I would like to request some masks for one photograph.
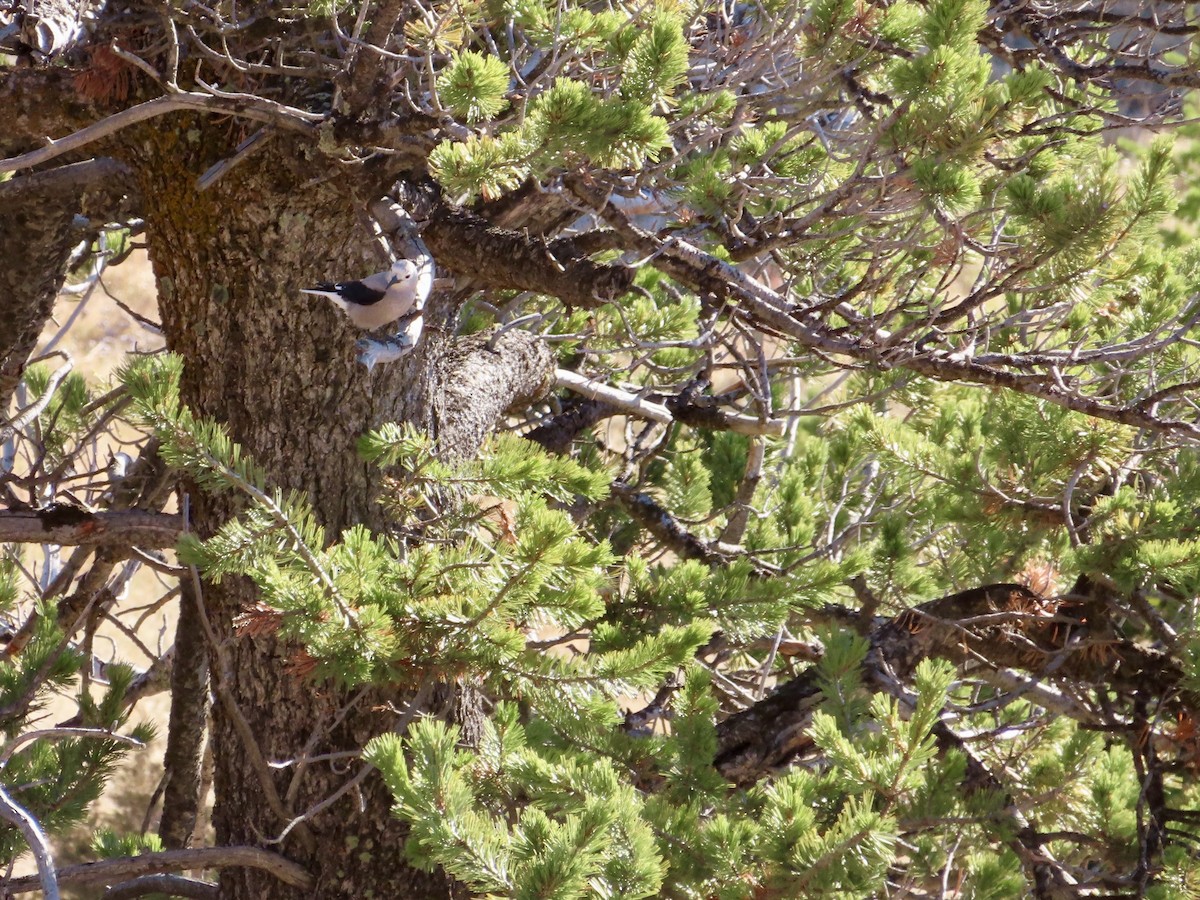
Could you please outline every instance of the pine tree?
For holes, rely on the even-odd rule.
[[[147,873],[217,868],[221,898],[432,896],[580,897],[1193,896],[1197,888],[1198,647],[1200,467],[1197,463],[1194,210],[1191,138],[1113,140],[1117,128],[1171,126],[1196,81],[1190,6],[1131,11],[932,0],[593,5],[508,2],[238,5],[150,2],[95,10],[28,5],[0,15],[0,43],[15,54],[0,83],[14,126],[0,138],[1,317],[0,396],[14,411],[0,428],[0,541],[74,549],[67,564],[30,565],[15,548],[0,569],[0,607],[14,619],[0,676],[0,814],[6,861],[32,841],[49,869],[45,837],[80,819],[121,753],[150,732],[127,726],[140,689],[121,666],[97,692],[88,656],[99,620],[122,613],[116,577],[165,547],[182,605],[170,675],[173,700],[160,835],[101,834],[92,871],[61,871],[63,883],[123,883],[123,892],[214,890]],[[131,359],[103,392],[69,369],[27,365],[51,298],[69,271],[86,286],[140,237],[154,262],[167,355]],[[365,274],[421,241],[441,274],[414,352],[369,371],[356,362],[355,336],[330,307],[299,298],[299,286]],[[192,850],[204,739],[214,755],[216,846]],[[33,718],[50,691],[73,690],[80,715],[59,732]],[[137,461],[104,469],[95,440],[116,424]],[[48,870],[6,889],[50,889]]]

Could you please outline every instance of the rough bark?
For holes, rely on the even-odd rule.
[[[0,106],[5,112],[5,127],[0,134],[0,150],[4,157],[10,157],[44,144],[47,139],[56,139],[94,122],[102,113],[98,103],[77,88],[80,70],[55,67],[34,69],[11,68],[0,71]]]
[[[327,306],[308,301],[294,291],[300,283],[347,273],[375,271],[380,261],[358,250],[354,202],[331,182],[306,188],[304,183],[317,174],[297,152],[259,156],[203,196],[194,192],[193,177],[215,161],[220,148],[191,152],[172,134],[160,138],[142,170],[152,200],[148,223],[168,345],[185,356],[184,399],[200,413],[221,420],[282,488],[306,491],[332,533],[355,522],[374,521],[369,473],[353,452],[354,438],[369,426],[400,417],[408,404],[420,412],[420,381],[400,382],[401,365],[370,377],[354,367],[353,336]],[[239,637],[234,618],[254,603],[254,590],[243,581],[204,587],[203,599],[220,652],[214,663],[219,701],[214,707],[215,823],[218,844],[254,843],[280,835],[293,819],[340,787],[343,778],[327,764],[263,771],[263,763],[358,747],[383,726],[367,707],[343,708],[347,698],[331,688],[317,688],[289,671],[293,650],[268,637]],[[363,787],[363,812],[356,815],[352,797],[290,834],[281,849],[317,875],[317,887],[306,895],[250,869],[222,872],[222,896],[230,898],[335,897],[403,893],[416,897],[447,896],[445,880],[410,871],[400,860],[401,837],[387,813],[388,801],[377,782]],[[209,534],[232,510],[222,501],[198,497],[195,503],[197,531]],[[204,128],[204,135],[215,144],[218,135]]]
[[[567,452],[572,442],[587,430],[605,418],[617,414],[612,406],[602,401],[576,397],[572,397],[562,401],[562,412],[547,420],[526,434],[526,438],[540,445],[552,453],[561,454]]]
[[[23,173],[0,186],[0,321],[6,324],[0,335],[0,417],[4,414],[42,327],[51,313],[71,249],[90,233],[75,216],[94,217],[101,221],[117,221],[130,213],[134,201],[130,173],[121,163],[109,158],[87,159],[102,148],[89,148],[89,154],[63,158],[61,168],[34,174]],[[94,122],[102,113],[97,103],[75,88],[80,72],[65,68],[35,69],[10,68],[0,70],[0,109],[4,110],[4,129],[0,130],[0,156],[8,157],[39,146]]]
[[[497,421],[509,409],[523,409],[544,395],[552,383],[553,357],[546,345],[523,331],[508,331],[493,338],[487,334],[475,335],[450,343],[438,370],[443,383],[438,401],[435,433],[438,439],[440,452],[448,458],[461,458],[472,453],[494,428]]]
[[[551,246],[543,239],[527,237],[517,232],[496,227],[472,215],[442,206],[427,224],[423,237],[438,260],[468,276],[476,272],[486,272],[488,286],[494,289],[530,290],[553,295],[568,307],[595,308],[624,294],[632,284],[634,270],[628,266],[596,263],[584,258],[556,257]]]
[[[408,421],[433,432],[446,456],[470,456],[506,406],[531,399],[550,384],[551,355],[527,335],[504,334],[490,348],[485,337],[460,345],[435,327],[410,357],[369,373],[355,362],[355,335],[330,306],[296,293],[302,283],[375,271],[381,263],[360,225],[367,198],[348,195],[347,183],[307,146],[282,136],[203,194],[195,190],[195,179],[241,139],[209,121],[186,120],[168,133],[140,133],[132,145],[146,205],[147,227],[168,346],[185,357],[184,400],[200,414],[218,419],[270,474],[274,486],[306,492],[332,536],[352,524],[380,525],[381,513],[374,503],[377,475],[355,454],[355,441],[364,431],[385,421]],[[317,685],[292,671],[296,649],[267,636],[239,635],[234,622],[255,603],[255,591],[242,580],[202,586],[216,697],[213,714],[217,839],[220,844],[260,844],[273,839],[352,778],[329,762],[300,760],[287,767],[266,769],[265,763],[356,749],[391,724],[380,708],[401,698],[414,685],[396,685],[394,691],[351,697],[330,685]],[[315,874],[316,887],[302,893],[255,869],[224,870],[221,883],[224,898],[448,897],[453,888],[443,875],[418,872],[403,864],[403,830],[389,814],[390,799],[378,778],[370,777],[334,805],[290,830],[278,848]],[[194,528],[208,534],[233,511],[226,500],[193,496]]]
[[[175,662],[171,670],[171,704],[164,762],[165,780],[159,834],[166,849],[182,849],[190,844],[195,828],[201,801],[201,774],[209,702],[208,655],[204,635],[200,595],[192,578],[181,580],[180,607],[174,648]]]
[[[0,542],[45,542],[68,546],[114,545],[124,547],[132,545],[147,548],[174,547],[182,532],[182,519],[179,515],[135,510],[100,511],[94,512],[66,504],[54,504],[38,509],[11,509],[0,512]]]
[[[129,204],[123,204],[131,186],[128,169],[113,159],[96,159],[13,179],[0,185],[0,278],[0,321],[6,324],[0,332],[0,416],[5,411],[43,327],[50,316],[73,248],[94,235],[97,222],[116,221],[127,215]]]

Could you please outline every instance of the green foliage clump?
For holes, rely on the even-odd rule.
[[[55,623],[56,609],[50,603],[39,610],[40,616],[27,645],[19,655],[0,661],[0,724],[5,738],[0,743],[0,783],[10,800],[31,815],[47,835],[61,835],[85,819],[92,804],[99,798],[113,770],[132,747],[152,740],[155,730],[148,724],[137,725],[122,736],[128,717],[123,701],[134,674],[128,666],[109,666],[107,687],[97,699],[87,687],[78,688],[80,669],[91,661],[68,643]],[[79,708],[80,726],[73,735],[45,733],[44,709],[54,696],[76,688],[75,700]],[[18,569],[11,557],[0,560],[0,609],[8,613],[19,598]],[[0,857],[14,861],[26,848],[25,838],[13,823],[0,823]]]
[[[541,896],[705,896],[750,897],[762,889],[797,895],[816,890],[859,895],[880,889],[898,845],[898,821],[910,800],[933,788],[924,775],[936,747],[929,734],[952,678],[948,666],[924,663],[918,673],[918,704],[910,717],[902,717],[894,704],[876,697],[868,713],[877,735],[853,742],[826,713],[814,719],[812,738],[833,764],[824,775],[796,769],[769,786],[743,793],[711,777],[712,709],[706,678],[694,672],[683,688],[671,734],[654,740],[662,789],[649,795],[631,789],[615,764],[634,749],[625,741],[610,741],[603,755],[558,741],[536,721],[523,727],[516,708],[502,705],[491,718],[476,750],[463,751],[455,728],[429,719],[416,724],[405,738],[384,734],[369,745],[366,758],[379,768],[396,800],[395,814],[414,825],[407,851],[417,865],[443,867],[476,890],[523,897],[536,886]],[[681,856],[671,851],[683,844],[699,851]]]
[[[455,56],[452,62],[438,77],[438,97],[470,125],[492,119],[504,109],[508,102],[505,98],[509,83],[509,72],[503,61],[471,51],[466,51]]]

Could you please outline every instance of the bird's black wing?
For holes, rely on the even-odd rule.
[[[385,291],[373,289],[367,286],[360,281],[352,281],[337,284],[333,286],[341,298],[349,303],[361,306],[367,306],[372,305],[382,300],[385,295]]]

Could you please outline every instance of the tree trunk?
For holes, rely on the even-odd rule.
[[[12,394],[53,307],[72,250],[82,241],[95,239],[98,224],[123,218],[122,200],[130,180],[128,171],[113,159],[96,159],[17,178],[0,185],[0,265],[0,399],[0,419],[4,416]],[[100,221],[88,222],[92,215]]]
[[[283,136],[201,194],[194,180],[240,140],[226,124],[190,120],[171,133],[139,134],[135,146],[167,346],[185,357],[183,400],[198,413],[226,423],[232,436],[269,472],[272,486],[308,495],[331,538],[353,523],[380,524],[374,499],[378,476],[354,451],[360,434],[385,421],[408,421],[434,432],[447,455],[470,455],[506,405],[496,397],[533,396],[548,384],[549,354],[522,335],[488,350],[476,341],[457,348],[441,329],[427,329],[421,346],[402,361],[369,372],[355,361],[355,334],[328,302],[297,293],[305,283],[373,273],[387,263],[372,247],[360,217],[368,199],[346,191],[353,176]],[[399,685],[386,697],[373,691],[353,696],[297,673],[295,649],[271,637],[239,634],[237,620],[255,607],[255,590],[245,581],[230,579],[219,585],[203,584],[203,604],[215,643],[210,649],[214,687],[215,824],[218,844],[253,844],[281,850],[314,872],[318,885],[313,898],[446,897],[453,893],[447,877],[417,871],[403,864],[403,835],[381,781],[372,773],[317,816],[292,827],[280,844],[271,844],[300,816],[355,778],[359,764],[311,758],[356,749],[396,721],[381,702],[411,695],[415,685]],[[222,898],[256,900],[299,896],[295,890],[252,870],[222,872]],[[500,385],[491,395],[437,389],[449,367],[455,384],[467,384],[461,368],[492,359]],[[191,497],[192,528],[204,536],[232,513],[228,498]],[[521,365],[508,365],[510,350]]]

